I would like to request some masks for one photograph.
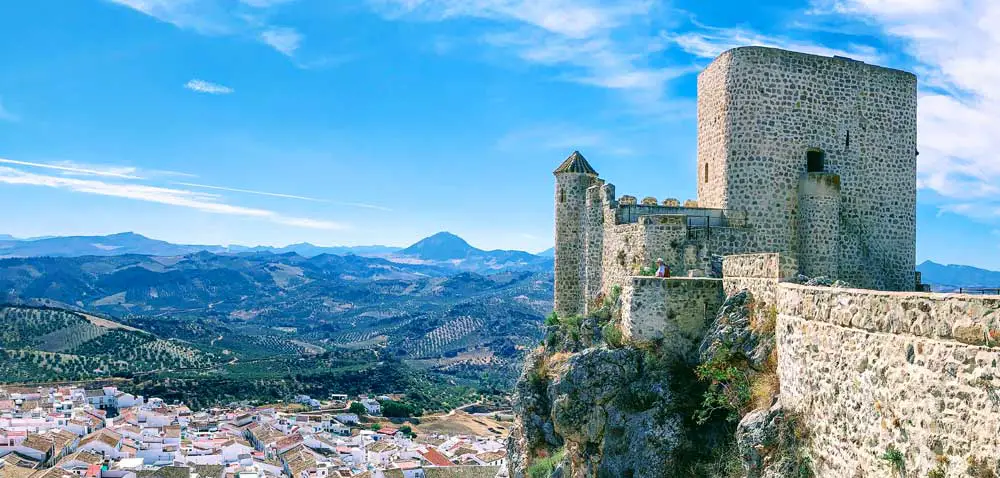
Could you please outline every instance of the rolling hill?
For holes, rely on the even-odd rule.
[[[6,305],[0,307],[0,321],[3,325],[0,336],[0,381],[78,380],[116,375],[120,376],[143,372],[201,367],[209,365],[220,360],[217,356],[176,340],[165,340],[142,330],[96,316],[58,309]]]
[[[449,367],[473,363],[483,368],[515,366],[525,349],[538,343],[543,315],[551,309],[552,273],[509,271],[486,275],[452,270],[433,265],[400,263],[380,258],[328,255],[305,257],[292,253],[215,254],[202,252],[175,257],[133,256],[38,257],[0,259],[0,302],[88,311],[118,318],[121,322],[164,338],[183,340],[216,354],[230,353],[249,358],[263,356],[277,349],[296,354],[301,348],[377,350],[404,360],[418,361],[422,366]]]
[[[252,355],[223,349],[224,343],[195,343],[175,338],[165,339],[144,330],[92,315],[54,308],[0,305],[0,383],[25,383],[117,380],[120,387],[143,395],[153,395],[169,400],[181,400],[197,408],[232,402],[269,403],[303,393],[323,396],[335,391],[346,393],[388,393],[406,389],[408,401],[423,409],[446,410],[456,405],[482,398],[475,390],[455,385],[456,378],[413,367],[373,350],[325,349],[278,337],[247,336],[256,352]]]

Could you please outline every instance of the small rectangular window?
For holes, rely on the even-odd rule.
[[[824,172],[824,155],[823,151],[815,149],[807,151],[807,172]]]
[[[708,183],[709,179],[709,165],[706,163],[704,166],[704,182],[707,183]]]

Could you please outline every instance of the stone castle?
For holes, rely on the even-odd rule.
[[[657,200],[649,196],[640,202],[630,195],[616,198],[614,185],[605,183],[582,155],[576,151],[556,169],[556,311],[562,314],[584,313],[597,295],[662,256],[675,274],[713,276],[712,257],[749,253],[779,253],[795,260],[802,275],[832,277],[866,288],[886,290],[915,290],[916,134],[916,78],[913,74],[837,57],[830,58],[758,47],[731,49],[712,62],[698,77],[698,201]]]
[[[891,447],[901,452],[913,477],[946,468],[946,476],[961,476],[967,460],[1000,457],[1000,297],[923,293],[915,269],[917,80],[913,74],[839,57],[825,57],[760,47],[727,50],[698,75],[697,201],[618,196],[580,153],[574,152],[555,171],[555,311],[559,316],[584,315],[614,289],[621,294],[620,328],[624,339],[634,343],[654,341],[681,356],[692,356],[727,294],[749,289],[761,309],[774,311],[781,403],[804,417],[814,439],[811,445],[818,477],[889,477],[882,455]],[[842,280],[855,288],[805,286],[793,282],[798,275]],[[652,278],[649,270],[660,256],[671,267],[673,278]]]

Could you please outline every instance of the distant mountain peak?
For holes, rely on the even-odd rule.
[[[443,231],[432,235],[417,242],[402,251],[401,254],[416,256],[422,259],[433,260],[449,260],[462,259],[475,252],[481,252],[480,250],[472,246],[466,241],[460,237],[450,232]]]
[[[919,264],[916,268],[922,275],[922,282],[935,286],[935,290],[947,291],[951,288],[968,287],[1000,287],[1000,272],[979,268],[973,266],[952,264],[942,264],[928,260]]]
[[[147,237],[132,231],[127,231],[125,232],[116,233],[105,236],[105,237],[116,238],[139,238],[148,239]]]

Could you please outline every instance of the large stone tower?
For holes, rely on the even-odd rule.
[[[724,52],[698,77],[698,193],[700,206],[746,212],[755,251],[780,252],[799,258],[802,252],[815,271],[826,271],[861,287],[888,290],[912,290],[915,264],[916,153],[916,77],[910,73],[839,57],[825,57],[761,47],[743,47]],[[819,241],[801,238],[799,228],[805,226],[809,235],[832,223],[826,218],[799,217],[816,213],[834,216],[840,231]],[[839,176],[839,191],[817,191],[807,176],[811,173],[827,173]],[[823,250],[800,250],[816,246],[823,241]],[[825,184],[833,185],[831,175]]]
[[[554,310],[560,317],[585,313],[586,306],[584,292],[585,274],[585,247],[587,235],[587,217],[586,213],[587,191],[597,178],[597,173],[578,151],[574,151],[554,172],[556,179],[555,204],[555,281]]]

